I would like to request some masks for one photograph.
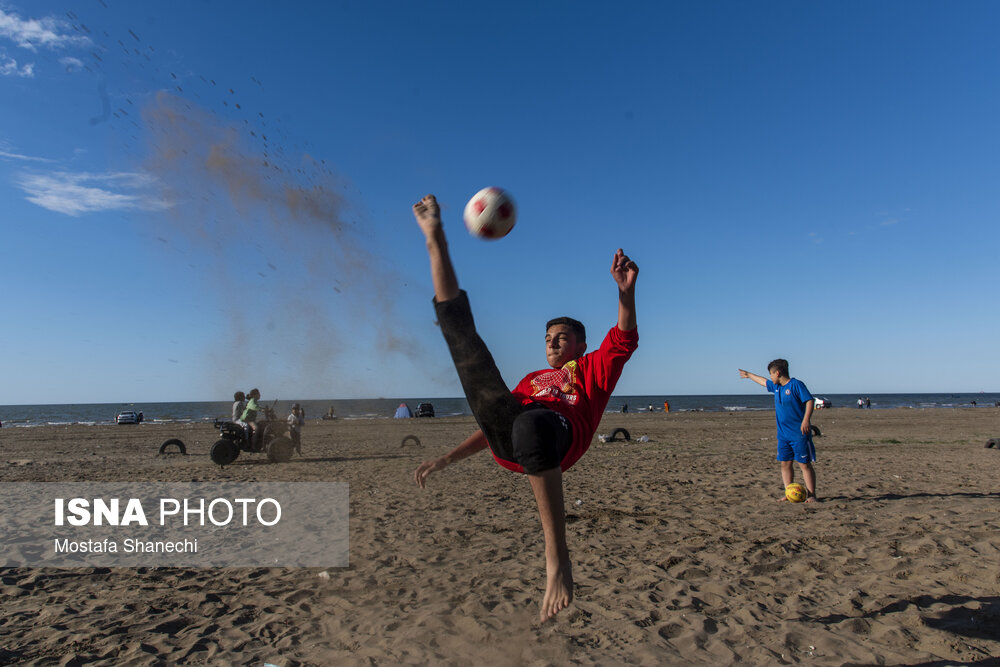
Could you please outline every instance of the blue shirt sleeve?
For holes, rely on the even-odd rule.
[[[804,383],[794,379],[794,389],[796,393],[796,398],[803,403],[813,399],[813,397]]]
[[[767,380],[766,381],[766,388],[768,392],[772,393],[775,391],[776,387],[773,382],[769,379]]]

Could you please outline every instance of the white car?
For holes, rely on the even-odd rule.
[[[814,397],[814,405],[815,409],[823,409],[832,407],[832,403],[829,399],[825,398],[818,397]]]
[[[136,412],[132,410],[123,410],[116,415],[115,422],[118,424],[140,424],[143,420],[143,412]]]

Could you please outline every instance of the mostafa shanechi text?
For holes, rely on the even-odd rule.
[[[198,539],[171,540],[143,540],[132,538],[126,538],[120,544],[117,540],[111,539],[96,540],[90,539],[84,540],[58,539],[54,539],[54,552],[75,554],[80,553],[118,553],[135,554],[158,553],[198,553]]]

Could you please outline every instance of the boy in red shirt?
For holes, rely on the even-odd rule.
[[[429,194],[413,206],[415,217],[426,239],[435,294],[435,310],[472,412],[481,428],[445,456],[423,462],[415,472],[415,480],[422,489],[429,474],[488,447],[500,466],[527,474],[539,510],[545,542],[547,583],[539,618],[545,622],[573,601],[573,579],[566,540],[562,474],[586,452],[624,365],[638,345],[635,311],[635,283],[639,267],[618,248],[610,271],[619,288],[618,320],[596,352],[584,355],[587,345],[583,324],[565,316],[546,323],[546,356],[550,369],[529,373],[511,393],[505,384],[491,354],[476,331],[466,293],[460,289],[450,258],[435,196]]]

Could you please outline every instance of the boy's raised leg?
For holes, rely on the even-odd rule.
[[[544,534],[547,582],[546,589],[540,611],[540,620],[544,622],[569,605],[573,598],[573,585],[572,570],[566,540],[564,503],[561,468],[557,467],[535,474],[528,475],[538,508]]]
[[[458,296],[459,290],[457,278],[448,251],[447,241],[442,227],[439,206],[434,195],[428,194],[413,206],[414,215],[425,236],[430,262],[432,280],[435,292],[435,297],[438,302],[450,301]]]
[[[565,516],[561,469],[556,467],[537,474],[528,475],[538,508],[544,534],[547,578],[545,595],[541,606],[540,619],[544,622],[569,605],[573,597],[573,582],[565,532]],[[467,398],[482,429],[489,436],[491,423],[510,423],[521,404],[512,397],[485,346],[473,329],[475,345],[468,339],[454,340],[455,332],[450,334],[442,323],[442,329],[449,346]],[[450,259],[447,243],[441,222],[439,206],[434,195],[428,195],[412,206],[415,218],[425,236],[436,300],[438,304],[458,299],[460,292],[457,277]]]

